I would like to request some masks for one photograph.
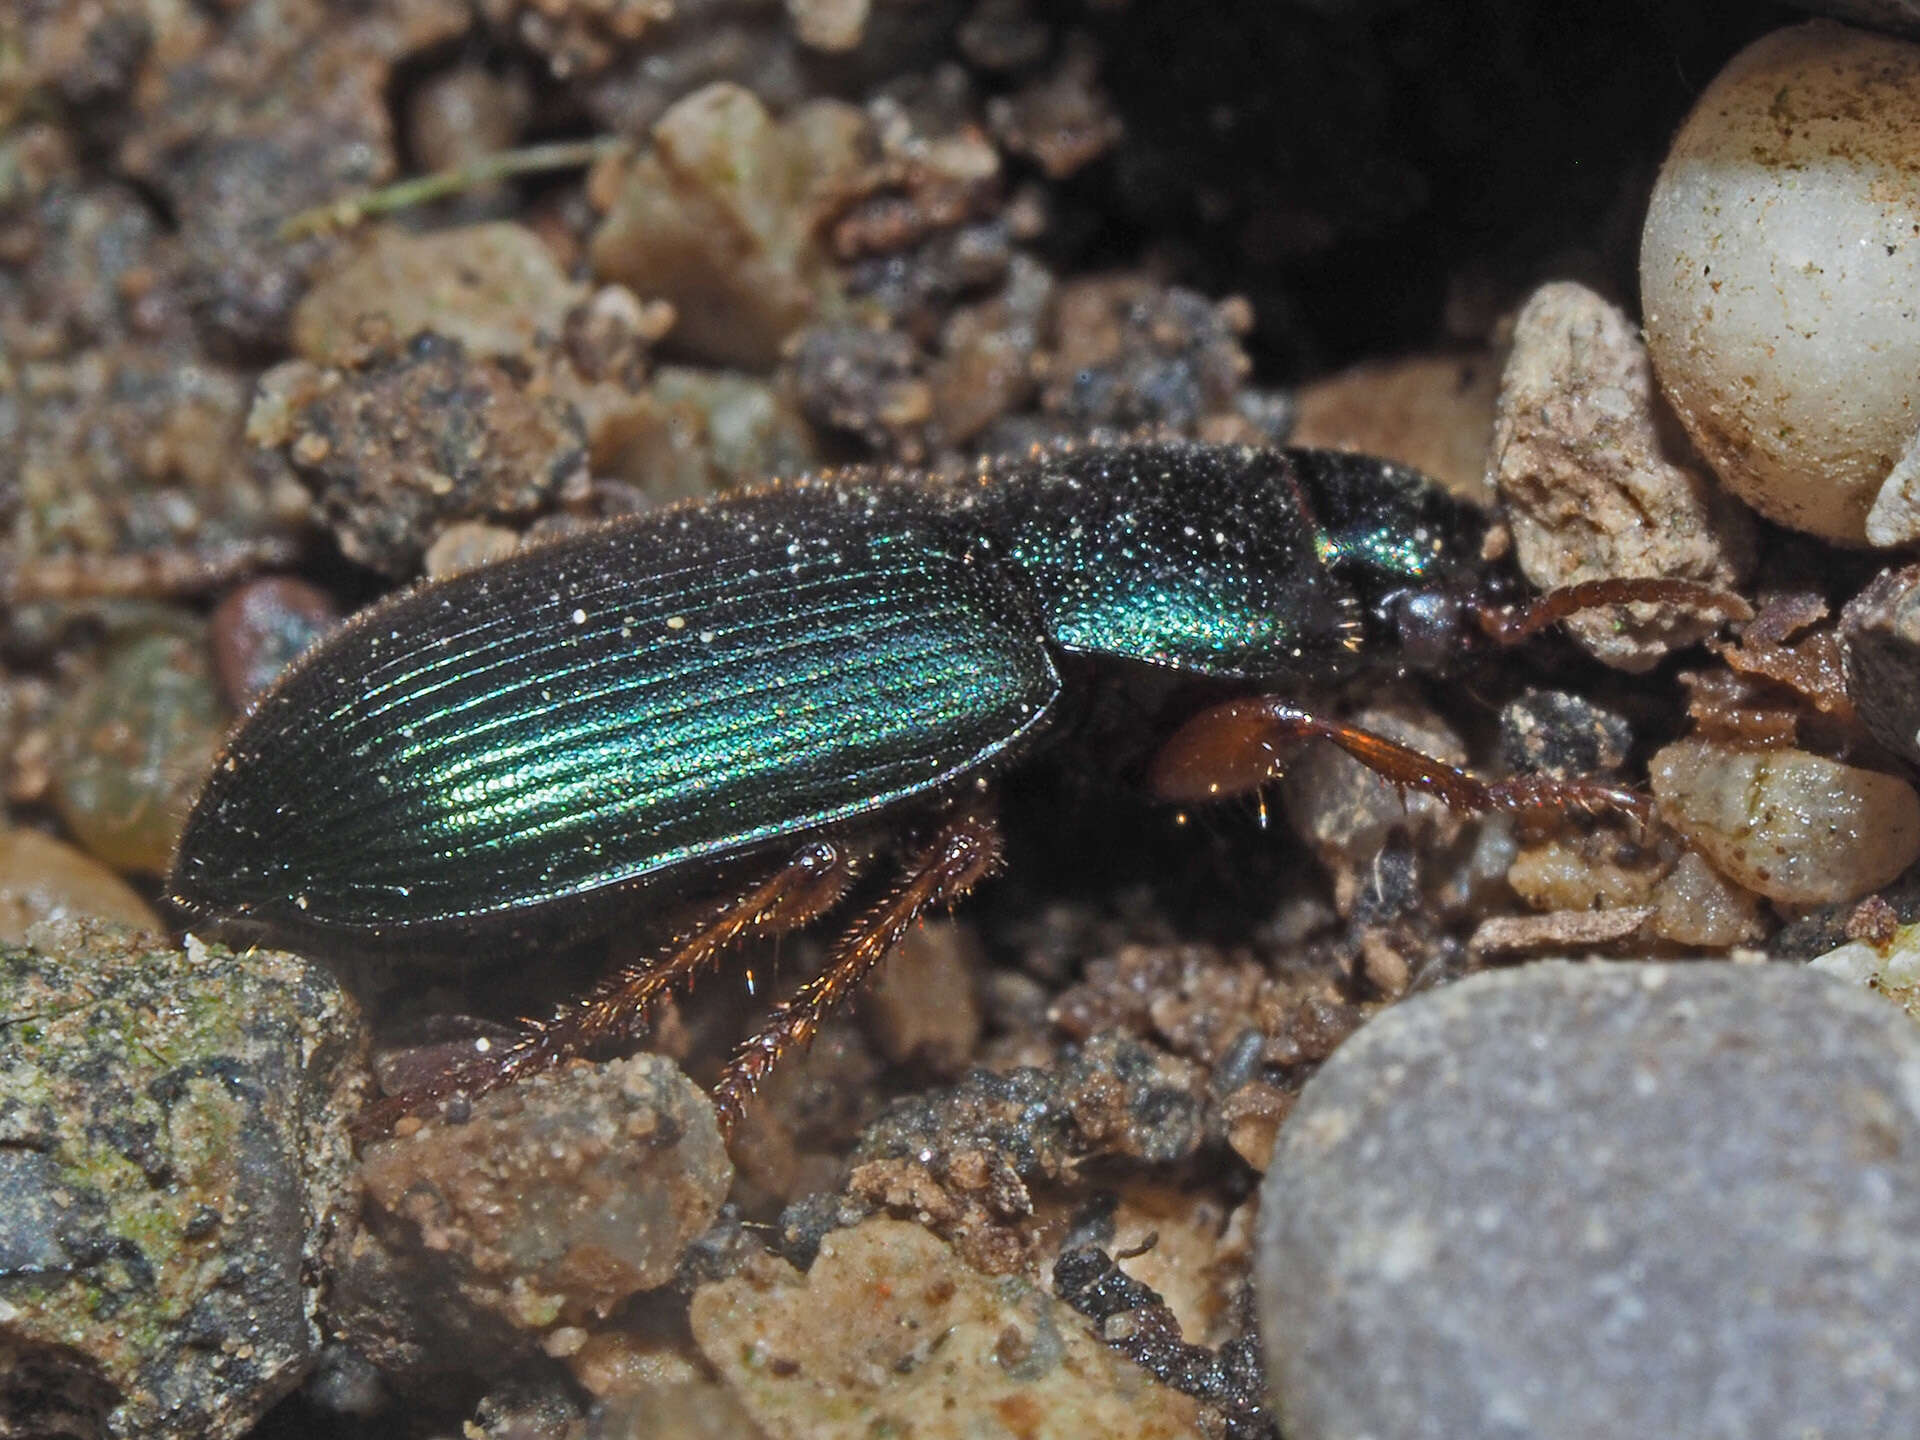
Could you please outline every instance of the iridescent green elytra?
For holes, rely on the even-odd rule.
[[[771,486],[741,497],[618,521],[401,594],[368,610],[300,660],[232,739],[188,821],[170,883],[172,897],[192,915],[299,935],[378,940],[515,933],[632,884],[680,874],[851,822],[873,822],[1039,754],[1059,728],[1063,653],[1122,658],[1277,690],[1405,662],[1396,638],[1407,595],[1472,595],[1481,582],[1478,517],[1411,472],[1353,455],[1172,444],[1052,451],[957,482],[863,471]]]

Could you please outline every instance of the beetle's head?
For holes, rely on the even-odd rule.
[[[1371,643],[1379,654],[1393,656],[1405,671],[1439,676],[1458,670],[1493,646],[1480,617],[1490,609],[1503,608],[1517,599],[1523,588],[1518,578],[1504,565],[1465,562],[1421,581],[1386,589],[1373,598],[1368,623]]]

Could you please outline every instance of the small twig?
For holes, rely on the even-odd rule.
[[[284,242],[351,228],[366,219],[438,200],[514,176],[591,165],[603,157],[623,150],[629,143],[624,137],[604,136],[588,140],[559,142],[491,153],[466,164],[338,199],[299,212],[282,223],[277,236]]]

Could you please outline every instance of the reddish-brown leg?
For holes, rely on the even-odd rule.
[[[822,839],[806,845],[772,876],[720,909],[661,958],[622,967],[548,1021],[526,1021],[522,1034],[503,1044],[495,1042],[416,1089],[378,1102],[362,1112],[355,1125],[363,1136],[384,1133],[398,1118],[434,1107],[456,1094],[477,1096],[639,1033],[662,994],[690,980],[728,947],[747,936],[780,933],[804,925],[837,902],[851,881],[851,863],[841,846]]]
[[[1154,760],[1150,780],[1157,795],[1173,802],[1201,802],[1249,792],[1278,777],[1301,744],[1312,739],[1328,740],[1395,785],[1430,792],[1454,810],[1468,812],[1574,808],[1622,811],[1643,819],[1651,814],[1647,798],[1631,790],[1586,780],[1527,775],[1488,781],[1371,732],[1314,716],[1275,697],[1263,696],[1223,703],[1192,718],[1168,740]]]
[[[932,906],[952,906],[997,865],[1002,844],[992,818],[969,810],[952,817],[906,867],[905,877],[892,894],[860,919],[839,941],[824,971],[775,1008],[766,1025],[738,1049],[712,1091],[723,1133],[730,1134],[762,1079],[790,1048],[807,1045],[828,1013],[844,1000],[900,941],[912,924]]]
[[[1665,603],[1680,604],[1735,620],[1752,618],[1752,607],[1739,595],[1700,581],[1647,577],[1618,577],[1563,586],[1543,593],[1526,604],[1513,608],[1482,605],[1476,612],[1481,628],[1490,638],[1503,645],[1518,645],[1549,627],[1586,610],[1633,603]]]

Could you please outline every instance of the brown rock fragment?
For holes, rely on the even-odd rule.
[[[811,225],[812,208],[833,182],[855,172],[863,119],[848,107],[818,101],[777,125],[750,91],[721,82],[687,96],[659,119],[651,146],[620,169],[595,178],[608,197],[608,213],[592,239],[591,254],[595,275],[671,302],[680,318],[671,338],[675,348],[703,360],[758,371],[772,368],[783,341],[833,293],[834,282]]]
[[[571,478],[584,477],[585,435],[580,416],[562,403],[531,391],[518,371],[498,362],[470,357],[459,341],[422,333],[399,349],[375,348],[357,369],[322,371],[304,362],[289,362],[266,375],[247,430],[254,444],[282,448],[351,559],[396,576],[412,571],[440,525],[453,520],[529,513]]]
[[[1060,1440],[1095,1435],[1127,1440],[1199,1435],[1195,1405],[1100,1345],[1074,1313],[1027,1280],[989,1280],[966,1267],[946,1244],[916,1225],[877,1217],[827,1237],[805,1277],[777,1259],[694,1293],[693,1331],[709,1361],[773,1440],[865,1440],[878,1433],[909,1433],[921,1440],[1013,1433],[1036,1440]]]
[[[535,348],[536,341],[557,339],[568,310],[582,298],[583,288],[567,279],[548,247],[530,230],[518,224],[495,222],[421,234],[390,225],[372,227],[361,238],[352,255],[334,266],[312,286],[293,313],[291,341],[296,353],[319,364],[351,364],[364,350],[362,319],[382,316],[390,332],[400,341],[429,330],[461,344],[474,358],[521,355]]]
[[[1290,443],[1354,451],[1400,462],[1435,478],[1456,494],[1486,504],[1492,500],[1487,457],[1501,372],[1492,354],[1478,352],[1461,355],[1418,355],[1365,363],[1302,386],[1297,396],[1297,416]]]
[[[361,1169],[370,1203],[380,1212],[388,1243],[436,1253],[457,1272],[467,1301],[530,1330],[606,1312],[629,1295],[667,1283],[685,1246],[712,1222],[732,1174],[709,1101],[667,1059],[645,1054],[599,1066],[580,1066],[538,1077],[476,1101],[466,1124],[429,1123],[414,1133],[368,1146]]]
[[[1583,286],[1564,281],[1538,289],[1519,315],[1502,385],[1492,447],[1492,476],[1506,505],[1520,568],[1541,590],[1613,576],[1665,576],[1732,587],[1751,565],[1752,521],[1690,462],[1654,392],[1651,369],[1637,331],[1623,313]],[[1621,669],[1644,672],[1670,651],[1712,634],[1720,620],[1686,608],[1635,606],[1578,616],[1566,623],[1569,634],[1598,658]]]

